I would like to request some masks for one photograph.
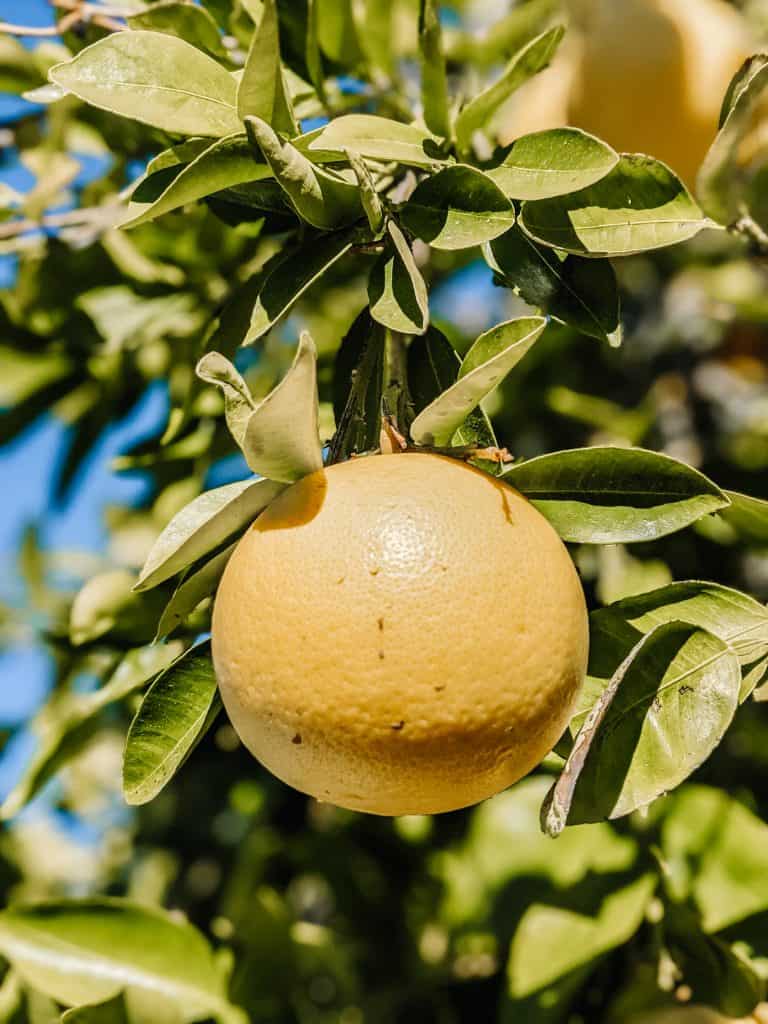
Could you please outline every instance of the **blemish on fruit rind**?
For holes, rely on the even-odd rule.
[[[301,745],[302,741],[302,738],[300,734],[296,733],[293,737],[291,742],[295,745]]]
[[[393,731],[401,731],[404,727],[405,723],[402,719],[401,721],[391,724],[390,727]]]

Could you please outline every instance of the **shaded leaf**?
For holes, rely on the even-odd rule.
[[[330,447],[329,464],[342,461],[354,454],[378,449],[381,429],[381,408],[384,385],[385,333],[381,325],[374,321],[367,308],[356,318],[342,342],[337,354],[333,374],[334,389],[333,400],[336,431]]]
[[[252,522],[260,513],[283,489],[283,485],[274,481],[252,478],[223,486],[203,493],[177,513],[162,532],[151,549],[136,585],[137,589],[149,589],[170,578],[218,547]]]
[[[363,213],[357,185],[338,174],[314,165],[297,149],[290,143],[282,141],[264,120],[249,115],[245,122],[248,133],[263,154],[275,177],[298,215],[310,225],[325,230],[329,230],[351,224],[362,217]]]
[[[284,79],[280,55],[278,16],[275,0],[263,0],[261,15],[256,30],[253,35],[237,93],[237,108],[239,117],[243,120],[249,116],[257,117],[273,127],[277,131],[283,131],[292,135],[296,134],[297,127]]]
[[[291,250],[266,266],[264,275],[258,275],[254,281],[256,292],[249,327],[241,344],[247,345],[263,336],[323,274],[351,249],[355,237],[349,232],[340,232],[307,240],[299,249]],[[248,285],[240,296],[242,303],[248,303]]]
[[[160,675],[147,693],[129,729],[123,761],[123,788],[126,801],[133,806],[148,803],[167,785],[211,725],[221,709],[209,644],[205,643],[189,650]]]
[[[441,446],[449,444],[452,437],[483,398],[493,390],[527,353],[541,335],[547,324],[546,319],[539,317],[528,317],[514,320],[498,325],[479,337],[467,353],[462,362],[457,380],[416,417],[411,427],[411,435],[417,443]]]
[[[138,31],[113,33],[80,51],[72,60],[54,66],[49,73],[51,81],[93,106],[133,119],[174,134],[209,136],[226,136],[242,129],[236,110],[236,82],[225,69],[204,53],[183,40],[157,32]]]
[[[738,704],[741,676],[738,660],[726,643],[707,631],[683,622],[668,622],[645,634],[620,666],[583,723],[562,773],[553,787],[542,811],[542,822],[548,834],[557,835],[565,826],[621,817],[644,806],[681,783],[712,754],[730,724]]]
[[[421,182],[401,211],[401,218],[404,225],[411,233],[437,249],[456,250],[481,244],[497,237],[511,228],[515,222],[514,208],[498,187],[485,173],[467,165],[454,165],[439,172]]]
[[[234,1008],[228,1006],[221,976],[208,943],[194,927],[163,911],[116,899],[91,899],[15,906],[0,912],[0,950],[27,983],[66,1006],[111,1000],[127,985],[165,998],[171,1006],[182,1008],[184,1020],[193,1021],[209,1014],[221,1020],[236,1020]]]
[[[568,252],[595,257],[628,255],[665,247],[690,239],[710,224],[684,185],[663,163],[642,155],[623,155],[614,170],[596,184],[575,193],[558,198],[524,202],[520,217],[521,226],[536,242]]]
[[[427,288],[405,237],[393,221],[389,221],[386,228],[393,247],[385,251],[374,266],[369,279],[368,294],[371,314],[375,320],[392,330],[407,334],[421,334],[426,331],[429,320],[429,312]]]
[[[349,114],[334,119],[313,136],[308,144],[308,151],[338,152],[341,159],[346,151],[357,153],[364,158],[386,162],[394,161],[408,166],[431,167],[441,162],[440,140],[424,129],[378,116],[365,114]]]
[[[256,162],[251,148],[243,134],[237,134],[215,142],[174,174],[169,182],[162,188],[157,196],[145,202],[144,197],[156,174],[168,174],[162,170],[140,180],[133,193],[127,212],[128,216],[120,227],[132,228],[180,207],[231,187],[272,177],[271,169],[265,164]]]
[[[711,582],[688,581],[674,583],[634,597],[630,597],[591,613],[591,624],[595,635],[605,632],[616,633],[617,621],[627,623],[642,635],[661,625],[674,621],[686,622],[711,632],[731,647],[744,668],[751,666],[768,653],[768,609],[750,596],[733,589]]]
[[[45,706],[33,724],[38,742],[36,750],[22,777],[0,807],[0,817],[6,820],[13,817],[38,794],[45,784],[73,758],[79,754],[94,734],[99,725],[101,713],[106,707],[123,699],[145,686],[151,679],[170,665],[181,652],[182,646],[178,641],[166,645],[148,646],[130,651],[124,656],[106,683],[93,693],[72,695],[61,709],[51,710]]]
[[[542,456],[515,465],[505,472],[503,478],[530,499],[567,542],[595,544],[648,541],[681,530],[698,519],[726,507],[729,501],[720,489],[697,470],[668,456],[638,448],[594,447],[560,452]]]
[[[220,387],[224,394],[227,421],[234,438],[240,446],[249,466],[255,472],[272,480],[291,483],[322,468],[322,453],[318,431],[318,401],[315,345],[307,331],[302,333],[296,355],[288,373],[262,401],[255,403],[235,367],[219,353],[209,353],[198,363],[197,374],[203,379]]]
[[[587,335],[615,345],[621,338],[620,304],[616,275],[609,261],[570,256],[561,259],[557,253],[536,244],[516,226],[484,247],[486,260],[512,290],[531,305],[538,307],[545,313]]]
[[[442,32],[439,17],[439,10],[436,0],[421,0],[420,7],[419,36],[421,64],[421,97],[424,119],[427,128],[436,135],[445,138],[450,138],[451,134],[450,106],[445,59],[443,51]]]
[[[407,363],[408,385],[416,413],[420,413],[438,399],[440,395],[455,384],[461,367],[461,359],[444,334],[431,325],[423,336],[415,339],[408,348]],[[451,439],[452,445],[482,448],[495,447],[497,442],[490,420],[480,406],[470,413]]]
[[[460,112],[454,124],[458,149],[465,151],[469,149],[476,131],[488,134],[493,117],[519,87],[549,65],[562,39],[565,29],[559,25],[544,32],[523,46],[512,58],[498,80],[483,92],[471,100]]]
[[[619,156],[611,147],[594,136],[575,128],[556,128],[522,136],[511,145],[501,165],[486,172],[509,198],[524,200],[539,200],[563,195],[583,189],[601,180],[619,163]]]
[[[749,58],[733,79],[724,103],[718,133],[699,169],[696,186],[697,194],[706,214],[724,225],[731,223],[739,215],[740,185],[738,166],[738,148],[744,137],[753,125],[755,111],[768,83],[768,56],[760,54]]]

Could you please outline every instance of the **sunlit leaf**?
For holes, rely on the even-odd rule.
[[[574,128],[557,128],[525,135],[513,142],[501,165],[487,172],[509,198],[524,200],[545,199],[563,195],[585,188],[601,180],[618,164],[619,156],[610,146],[590,134]]]
[[[460,150],[467,151],[476,132],[488,133],[494,116],[518,88],[550,63],[564,35],[564,26],[557,26],[544,32],[526,44],[514,55],[498,80],[486,90],[475,97],[461,110],[455,124],[456,139]]]
[[[504,479],[531,500],[552,524],[565,541],[591,544],[636,542],[651,540],[682,529],[704,516],[726,507],[729,500],[718,487],[697,470],[666,455],[637,448],[593,447],[544,455],[515,465],[505,472]]]
[[[456,383],[461,367],[460,357],[443,333],[432,325],[423,336],[415,339],[408,348],[407,361],[408,386],[416,414],[427,408]],[[476,447],[480,449],[496,446],[496,440],[492,425],[481,407],[477,407],[467,417],[452,437],[451,444],[458,446]]]
[[[511,228],[515,222],[514,208],[495,183],[484,173],[467,165],[456,165],[445,169],[426,179],[419,185],[401,211],[402,222],[410,232],[436,249],[455,250],[479,245],[497,237]]]
[[[449,444],[454,434],[484,397],[497,386],[527,353],[539,338],[547,325],[547,321],[540,317],[526,317],[501,324],[480,336],[470,349],[462,362],[457,381],[417,416],[411,427],[411,435],[418,443],[442,446]]]
[[[275,388],[260,402],[255,402],[243,380],[233,365],[217,352],[209,353],[198,363],[197,376],[223,389],[228,426],[253,471],[272,480],[290,483],[322,468],[322,453],[318,433],[318,401],[315,345],[307,332],[302,332],[296,355],[288,372]]]
[[[698,197],[706,214],[726,226],[738,217],[741,183],[738,171],[738,151],[740,143],[753,125],[755,112],[768,84],[768,55],[758,54],[749,59],[733,79],[722,109],[719,131],[700,168],[696,185]]]
[[[284,485],[271,480],[250,478],[205,492],[176,514],[160,535],[152,548],[136,585],[138,589],[149,589],[170,578],[217,548],[251,523],[266,506],[280,493]]]
[[[524,202],[519,223],[535,241],[567,252],[596,257],[628,255],[665,247],[690,239],[710,224],[684,185],[664,164],[644,155],[623,155],[614,170],[594,185],[564,197]]]
[[[227,1002],[222,979],[209,946],[197,930],[165,912],[116,899],[53,902],[12,907],[0,912],[0,950],[26,982],[65,1005],[75,1006],[112,999],[127,985],[154,993],[183,1010],[184,1020],[193,1021],[212,1015],[221,1021],[236,1021],[235,1011]]]
[[[180,207],[236,185],[272,177],[271,169],[265,164],[256,162],[252,149],[242,133],[217,141],[181,169],[156,197],[147,194],[155,176],[164,172],[156,171],[138,183],[131,197],[127,218],[120,226],[130,229]]]
[[[284,131],[292,135],[296,133],[297,128],[286,87],[280,57],[277,8],[274,0],[263,0],[261,16],[251,42],[237,93],[237,110],[242,121],[248,116],[253,116],[261,119],[278,131]]]
[[[113,33],[85,48],[70,61],[56,65],[50,72],[51,81],[94,106],[142,122],[175,134],[209,136],[226,136],[242,129],[236,110],[236,82],[224,68],[204,53],[183,40],[157,32],[138,31]]]
[[[216,58],[227,58],[227,51],[224,47],[218,27],[209,13],[202,7],[177,0],[163,0],[154,3],[152,7],[129,16],[126,20],[132,29],[147,30],[164,33],[181,38],[199,49],[205,50]]]
[[[157,628],[157,637],[169,636],[178,626],[182,624],[201,602],[214,593],[236,545],[232,544],[214,556],[199,569],[193,572],[179,584],[162,613]]]
[[[352,151],[365,158],[387,162],[394,161],[410,166],[431,167],[441,162],[440,140],[424,129],[379,116],[364,114],[351,114],[335,118],[312,138],[308,146],[309,151],[338,151],[341,158],[345,151]]]
[[[324,230],[328,230],[349,225],[363,216],[358,187],[339,173],[326,170],[312,163],[289,142],[282,141],[268,124],[260,118],[248,116],[245,123],[249,134],[257,145],[297,214],[310,225]]]
[[[711,633],[683,622],[668,622],[644,635],[619,668],[584,720],[562,774],[553,787],[543,811],[544,828],[555,836],[567,825],[620,817],[647,805],[667,791],[675,788],[702,764],[720,742],[738,706],[741,676],[738,659],[728,645]]]

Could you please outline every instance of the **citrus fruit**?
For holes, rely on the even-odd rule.
[[[500,791],[531,770],[557,741],[566,726],[585,671],[588,646],[587,612],[579,579],[564,545],[543,516],[514,489],[457,460],[425,453],[402,453],[355,459],[312,474],[283,492],[248,529],[229,561],[216,598],[213,619],[213,657],[223,700],[240,739],[272,773],[298,790],[342,807],[385,815],[435,813],[467,806]]]
[[[730,80],[754,47],[744,19],[726,0],[620,0],[568,0],[575,16],[571,36],[550,68],[519,91],[504,129],[504,142],[531,131],[569,124],[593,133],[621,152],[643,152],[665,162],[692,187],[701,163],[717,131],[720,109]]]

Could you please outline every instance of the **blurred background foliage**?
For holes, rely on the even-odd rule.
[[[619,824],[573,828],[555,844],[538,833],[537,809],[548,784],[545,770],[480,808],[435,818],[375,819],[311,802],[259,770],[222,716],[176,781],[149,806],[128,811],[119,792],[121,751],[132,701],[89,705],[126,653],[151,642],[166,590],[135,596],[130,588],[152,542],[173,514],[203,489],[248,475],[228,433],[217,394],[195,383],[193,369],[216,316],[233,289],[274,252],[277,242],[265,219],[225,199],[196,205],[124,234],[116,230],[122,194],[168,141],[159,132],[100,113],[68,98],[47,109],[14,97],[44,84],[48,66],[108,31],[95,16],[58,37],[0,37],[0,207],[0,440],[2,571],[0,575],[0,796],[7,798],[42,744],[60,743],[58,775],[35,778],[36,799],[0,833],[0,881],[4,902],[63,896],[126,895],[143,904],[177,908],[232,955],[233,996],[256,1022],[452,1024],[469,1020],[621,1022],[673,996],[654,923],[647,919],[631,943],[604,957],[583,934],[584,964],[549,986],[550,948],[537,952],[535,910],[562,914],[563,942],[573,943],[568,914],[596,915],[604,895],[663,853],[681,885],[696,853],[685,845],[707,812],[719,821],[718,843],[768,849],[768,723],[760,702],[745,703],[720,749],[682,792]],[[745,241],[719,232],[659,254],[617,261],[625,329],[623,346],[614,349],[562,327],[553,329],[487,405],[501,442],[518,457],[594,443],[645,445],[700,467],[724,488],[768,498],[768,272]],[[573,549],[593,607],[679,579],[714,579],[768,600],[768,535],[762,522],[708,518],[694,529],[644,546]],[[319,347],[322,436],[332,435],[331,370],[338,344],[364,303],[369,260],[358,253],[341,260],[258,351],[241,349],[236,362],[256,396],[265,394],[289,365],[299,328],[308,326]],[[483,329],[528,309],[473,254],[440,252],[422,260],[434,320],[462,352]],[[491,70],[525,37],[523,21],[489,34],[503,3],[446,3],[443,13],[453,53],[470,47]],[[10,972],[0,986],[0,1021],[59,1019],[51,1003],[20,991]],[[414,69],[416,3],[398,0],[395,7],[397,70],[407,86]],[[366,32],[340,54],[320,38],[341,76],[363,60],[376,67],[374,4]],[[0,16],[31,25],[53,24],[49,4],[0,2]],[[745,863],[724,858],[706,907],[725,901]],[[768,3],[752,0],[741,5],[757,36],[768,33]],[[754,914],[749,939],[754,956],[768,958],[763,912]],[[204,607],[178,633],[188,643],[206,624]],[[232,14],[236,0],[205,3],[217,19]],[[228,54],[242,57],[236,9]],[[340,93],[364,105],[352,80],[340,79]],[[284,46],[291,47],[292,5],[284,5]],[[384,92],[389,70],[377,67]]]

